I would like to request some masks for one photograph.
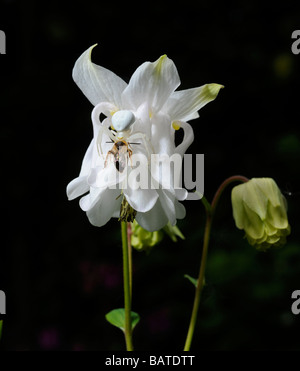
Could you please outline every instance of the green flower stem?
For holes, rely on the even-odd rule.
[[[130,284],[131,278],[130,280],[129,257],[128,245],[127,222],[122,221],[121,224],[122,246],[123,256],[123,271],[124,291],[124,295],[125,317],[125,327],[124,331],[125,335],[126,349],[128,351],[133,351],[132,336],[131,311],[131,291]]]
[[[207,211],[207,217],[205,227],[204,237],[200,268],[199,273],[197,284],[195,292],[194,302],[187,336],[184,348],[184,351],[189,351],[190,349],[193,336],[196,323],[200,300],[204,282],[204,277],[206,265],[208,247],[209,243],[211,227],[212,218],[211,214]]]
[[[249,179],[243,176],[237,175],[228,178],[222,183],[216,192],[213,199],[211,205],[204,196],[200,199],[205,207],[206,211],[206,222],[205,226],[203,244],[201,260],[200,267],[196,289],[191,317],[187,336],[184,348],[184,351],[189,351],[190,349],[196,324],[201,295],[204,284],[205,271],[206,267],[207,255],[210,237],[212,223],[215,210],[221,195],[225,188],[231,183],[235,181],[245,182]]]
[[[236,176],[232,176],[224,180],[222,184],[219,187],[215,194],[212,202],[211,205],[212,210],[212,214],[214,214],[217,204],[222,193],[227,186],[233,182],[238,181],[244,183],[248,181],[249,179],[244,176],[240,175],[234,175]]]
[[[128,259],[129,263],[128,266],[129,270],[130,288],[130,298],[132,298],[132,252],[131,239],[132,231],[131,224],[129,221],[127,224],[127,234],[128,252]]]
[[[202,196],[201,201],[203,204],[206,210],[206,213],[210,215],[211,215],[212,211],[212,209],[211,205],[208,201],[204,196]]]

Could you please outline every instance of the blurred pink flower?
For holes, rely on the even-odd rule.
[[[147,322],[150,332],[154,334],[155,333],[161,333],[167,331],[170,327],[169,313],[169,309],[167,308],[162,308],[150,314],[147,318]]]
[[[83,284],[83,290],[87,293],[91,293],[95,288],[99,287],[103,287],[107,289],[111,289],[117,287],[121,284],[122,280],[121,275],[121,271],[118,266],[108,263],[94,263],[90,261],[82,261],[79,268],[82,274]]]
[[[60,347],[60,335],[58,330],[54,327],[50,327],[42,330],[40,332],[38,336],[38,342],[40,347],[44,350],[54,350]]]

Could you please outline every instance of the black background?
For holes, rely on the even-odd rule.
[[[191,122],[195,132],[195,140],[188,153],[205,153],[205,195],[210,200],[220,183],[228,176],[242,174],[250,178],[266,176],[274,178],[287,197],[292,233],[284,249],[262,253],[255,252],[243,238],[243,233],[235,228],[230,203],[230,188],[225,192],[219,206],[213,229],[206,276],[207,284],[202,301],[192,350],[196,352],[200,350],[299,349],[300,319],[291,313],[291,293],[300,287],[299,199],[300,189],[299,162],[300,158],[299,101],[298,93],[300,56],[292,53],[292,32],[300,28],[300,12],[297,2],[286,1],[281,5],[258,1],[219,2],[214,1],[129,3],[87,0],[83,2],[53,1],[49,2],[1,0],[0,27],[6,33],[7,55],[0,55],[1,222],[0,288],[6,292],[7,304],[1,348],[7,350],[124,350],[124,342],[121,332],[106,322],[103,316],[110,310],[123,306],[121,246],[118,221],[114,220],[101,228],[92,227],[76,201],[68,202],[65,193],[66,184],[78,175],[82,159],[92,136],[91,105],[72,80],[72,68],[79,55],[94,43],[99,43],[93,52],[93,61],[113,71],[128,82],[135,69],[146,60],[153,61],[165,53],[175,62],[182,82],[180,90],[214,82],[225,85],[215,101],[200,111],[200,118]],[[187,217],[178,223],[187,240],[174,244],[167,238],[149,254],[133,252],[134,269],[133,310],[141,314],[141,321],[134,333],[134,343],[137,350],[182,350],[192,305],[193,287],[182,275],[197,276],[203,235],[204,211],[201,202],[186,201]]]

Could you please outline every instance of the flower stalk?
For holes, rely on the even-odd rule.
[[[131,267],[130,263],[131,258],[131,254],[129,254],[128,243],[128,231],[127,222],[122,221],[121,224],[122,246],[123,256],[123,270],[124,292],[124,296],[125,318],[125,326],[124,330],[126,346],[126,351],[133,351],[132,335],[131,312]]]
[[[127,222],[127,234],[128,252],[128,262],[130,286],[130,298],[132,298],[132,249],[131,240],[132,232],[131,223],[129,222]]]
[[[197,284],[196,288],[192,312],[187,336],[184,348],[184,351],[189,351],[191,346],[192,341],[195,327],[197,318],[201,295],[204,283],[204,278],[206,265],[208,248],[210,236],[211,227],[212,223],[212,214],[206,206],[206,220],[204,236],[202,253],[200,267]]]
[[[221,195],[226,187],[234,181],[247,182],[249,179],[243,176],[237,175],[228,178],[220,185],[214,196],[212,203],[210,204],[204,196],[201,199],[202,202],[206,210],[206,222],[204,232],[203,244],[202,253],[199,272],[197,284],[195,292],[193,307],[189,326],[185,344],[184,351],[189,351],[191,346],[192,341],[196,323],[197,319],[202,290],[203,290],[207,257],[209,243],[212,224],[213,218],[215,211],[217,205]]]

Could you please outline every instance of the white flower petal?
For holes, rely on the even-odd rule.
[[[188,121],[196,119],[200,117],[199,113],[197,112],[193,112],[193,113],[187,116],[185,116],[184,121],[188,122]]]
[[[164,190],[159,190],[159,200],[161,204],[165,214],[166,215],[168,220],[171,224],[171,225],[175,225],[176,224],[176,220],[175,201],[175,197],[171,193]]]
[[[148,62],[143,63],[133,74],[128,85],[123,93],[123,102],[129,105],[130,108],[137,109],[143,102],[148,102],[150,110],[150,115],[153,112],[157,112],[164,104],[172,93],[180,84],[180,79],[175,64],[165,54],[156,61],[152,63]]]
[[[89,193],[80,199],[79,204],[81,208],[83,211],[87,211],[94,207],[100,199],[106,190],[106,188],[95,188],[91,187]]]
[[[175,225],[177,215],[182,218],[185,214],[185,210],[182,204],[181,207],[179,203],[175,198],[174,194],[171,192],[162,190],[158,190],[159,197],[156,203],[152,209],[147,212],[143,213],[137,213],[136,219],[139,224],[145,229],[149,231],[153,231],[158,230],[162,228],[169,222],[173,225]]]
[[[211,83],[213,84],[207,84],[200,87],[179,91],[174,92],[170,97],[163,108],[164,111],[170,116],[172,121],[180,120],[187,121],[191,119],[196,118],[195,113],[204,106],[208,103],[214,100],[217,96],[220,89],[224,87],[222,85]]]
[[[120,208],[122,198],[118,197],[121,191],[109,189],[105,189],[102,193],[100,198],[98,198],[98,202],[91,207],[87,212],[87,216],[91,224],[95,226],[100,227],[104,225],[116,214],[116,210],[119,210]]]
[[[95,64],[91,60],[91,54],[92,50],[97,44],[87,49],[78,59],[75,64],[73,70],[73,78],[75,82],[92,104],[95,105],[103,101],[112,103],[119,107],[121,106],[121,95],[127,84],[119,77],[109,70]]]
[[[151,180],[153,188],[160,188],[168,190],[175,196],[175,192],[174,188],[178,189],[181,185],[181,173],[182,157],[177,154],[171,156],[171,157],[166,154],[160,154],[151,156]]]
[[[149,107],[147,102],[146,102],[141,105],[138,108],[135,112],[136,121],[133,125],[133,136],[135,132],[140,132],[144,133],[149,140],[151,140],[151,124],[149,114]]]
[[[170,118],[167,116],[159,113],[154,115],[151,121],[152,124],[151,129],[151,141],[154,148],[155,154],[166,154],[170,156],[174,153],[175,147],[174,129],[172,128]]]
[[[104,199],[108,200],[110,202],[114,203],[115,198],[117,198],[120,194],[120,190],[116,189],[91,187],[89,193],[80,199],[80,200],[79,204],[82,210],[88,212],[86,211],[92,210],[97,204],[98,206],[102,204]]]
[[[175,191],[176,198],[180,201],[182,201],[186,199],[188,195],[188,191],[186,189],[180,188],[176,188]]]
[[[67,195],[69,200],[72,200],[76,198],[89,191],[89,186],[87,180],[87,175],[89,174],[92,162],[93,154],[94,143],[94,139],[93,138],[84,156],[79,176],[70,182],[67,186],[67,191],[66,189]]]
[[[93,152],[94,143],[94,139],[93,138],[84,156],[80,172],[79,177],[88,175],[91,167],[92,166]]]
[[[116,186],[118,189],[117,185],[122,182],[126,176],[126,172],[125,170],[121,173],[117,170],[113,162],[109,163],[108,163],[106,167],[101,166],[97,167],[91,169],[89,176],[87,178],[87,183],[92,187],[103,188]]]
[[[123,190],[123,192],[128,202],[134,210],[138,211],[139,212],[147,212],[153,208],[158,198],[158,194],[156,190],[154,189],[142,189],[140,188],[136,189],[132,189],[132,188],[128,186],[127,188]]]
[[[72,200],[76,198],[89,191],[89,186],[87,182],[87,176],[80,176],[71,181],[67,186],[67,194],[68,200]]]
[[[155,205],[152,209],[147,212],[143,213],[142,212],[138,212],[136,216],[136,220],[141,227],[151,232],[160,230],[161,229],[168,223],[168,219],[164,212],[164,211],[158,199]]]
[[[192,127],[188,123],[180,121],[180,128],[184,130],[184,137],[182,141],[175,149],[175,153],[177,153],[183,156],[189,146],[190,146],[194,139],[194,133]]]
[[[119,218],[120,216],[120,214],[121,200],[119,206],[118,204],[112,215],[113,218]],[[120,198],[122,201],[121,197]]]
[[[186,214],[186,210],[183,204],[179,202],[176,200],[175,201],[176,218],[178,219],[181,219],[185,218]]]

